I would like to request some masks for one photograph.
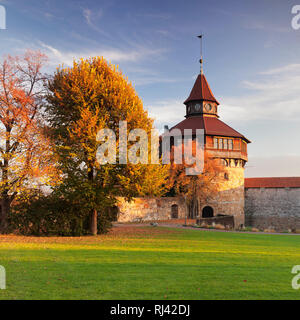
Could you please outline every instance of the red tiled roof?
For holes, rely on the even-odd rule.
[[[195,134],[196,134],[196,129],[205,129],[204,124],[204,117],[198,116],[192,116],[194,117],[190,117],[182,121],[170,129],[171,132],[174,129],[180,129],[182,134],[184,133],[184,129],[192,129],[192,133]]]
[[[170,129],[171,130],[176,128],[181,130],[182,134],[184,133],[184,129],[192,129],[192,133],[196,135],[196,129],[204,129],[206,135],[224,136],[229,137],[236,137],[244,139],[246,142],[250,142],[248,139],[238,132],[217,118],[213,117],[199,116],[193,116],[187,118]]]
[[[300,188],[300,177],[274,177],[272,178],[245,178],[245,188]]]
[[[211,117],[204,117],[205,127],[207,136],[208,135],[215,135],[233,137],[238,137],[243,139],[248,142],[250,142],[249,140],[237,131],[232,128],[217,118]]]
[[[191,101],[200,100],[204,100],[214,102],[218,104],[220,103],[215,99],[215,98],[204,75],[203,74],[199,74],[196,80],[192,90],[189,96],[184,103],[185,104],[186,104]]]

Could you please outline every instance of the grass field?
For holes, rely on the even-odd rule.
[[[294,290],[291,286],[292,275],[291,270],[294,265],[300,265],[300,236],[282,235],[271,235],[217,232],[194,230],[126,226],[114,230],[108,235],[96,237],[68,238],[43,238],[8,236],[0,236],[0,264],[6,268],[7,276],[7,290],[0,290],[0,299],[300,299],[300,290]]]

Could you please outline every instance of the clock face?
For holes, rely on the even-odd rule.
[[[188,106],[187,108],[187,112],[190,113],[191,111],[191,106]]]
[[[211,104],[206,104],[205,107],[206,111],[209,112],[213,109],[212,108]]]
[[[195,110],[196,112],[200,111],[200,104],[196,104],[195,106]]]

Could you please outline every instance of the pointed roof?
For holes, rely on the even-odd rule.
[[[199,74],[196,80],[192,90],[189,96],[184,103],[185,104],[186,104],[191,101],[200,100],[204,100],[214,102],[218,104],[219,106],[219,103],[214,96],[204,75],[205,74]]]
[[[196,134],[196,129],[204,129],[206,135],[219,136],[234,137],[243,139],[245,142],[250,143],[251,141],[237,131],[232,128],[217,118],[211,117],[194,116],[186,119],[182,121],[170,129],[170,133],[173,129],[179,129],[184,135],[184,129],[192,129],[192,134]]]

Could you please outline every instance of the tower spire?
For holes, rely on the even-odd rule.
[[[203,34],[202,34],[198,36],[197,36],[200,40],[200,61],[199,59],[200,65],[200,73],[202,76],[203,72],[203,61],[202,46],[202,42]]]

